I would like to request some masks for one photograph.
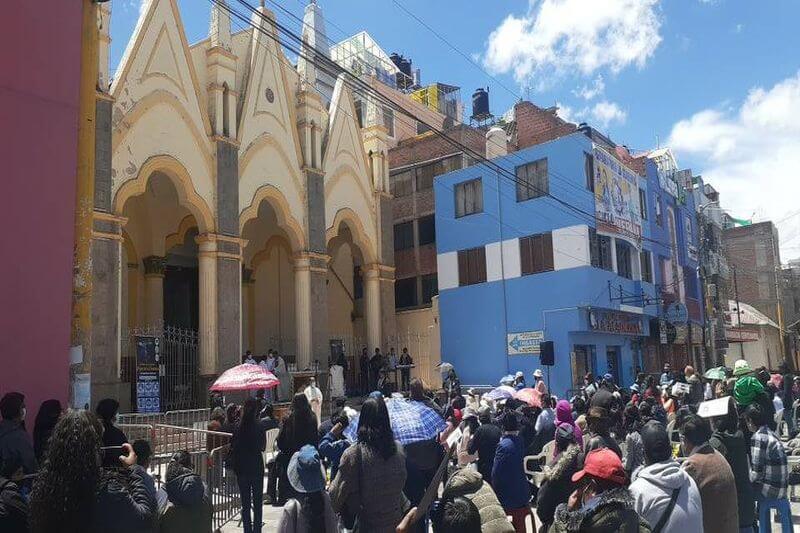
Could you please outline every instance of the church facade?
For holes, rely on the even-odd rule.
[[[108,396],[126,399],[131,384],[124,376],[129,338],[134,331],[167,326],[197,333],[197,374],[203,384],[238,362],[245,349],[259,355],[274,347],[301,368],[327,364],[333,338],[363,344],[371,351],[384,345],[395,329],[392,202],[388,184],[388,135],[377,111],[368,105],[360,128],[351,91],[343,77],[322,79],[333,91],[320,91],[316,67],[307,61],[293,65],[279,46],[274,14],[262,6],[253,15],[251,28],[232,33],[229,16],[216,5],[212,9],[208,39],[189,46],[175,0],[151,0],[138,22],[112,82],[108,64],[110,2],[102,7],[94,208],[91,360],[92,400]]]

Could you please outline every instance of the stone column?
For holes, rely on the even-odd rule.
[[[365,310],[368,351],[371,355],[375,349],[382,346],[381,317],[380,276],[380,272],[379,265],[372,264],[367,266],[364,270],[364,284]]]
[[[242,267],[242,326],[243,350],[255,350],[255,278],[253,278],[253,269]]]
[[[128,409],[130,405],[130,394],[124,394],[120,382],[120,365],[121,359],[120,333],[122,329],[121,296],[122,263],[121,265],[122,239],[121,228],[126,219],[95,210],[94,215],[91,250],[93,269],[93,285],[91,306],[92,333],[89,354],[98,354],[93,359],[91,369],[91,401],[93,406],[100,398],[109,396],[117,398]]]
[[[148,256],[142,260],[144,268],[145,322],[146,326],[159,326],[163,325],[163,287],[165,272],[165,266],[166,258],[162,256]]]
[[[199,248],[198,256],[199,278],[199,329],[198,333],[199,345],[199,372],[201,376],[210,376],[215,373],[216,365],[217,325],[217,275],[216,240],[205,234],[196,238]]]
[[[311,277],[310,262],[308,254],[299,254],[294,261],[295,305],[296,343],[296,363],[299,370],[310,366],[313,357],[311,335],[312,324],[311,309]]]

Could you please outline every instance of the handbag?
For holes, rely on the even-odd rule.
[[[360,530],[359,517],[361,509],[360,503],[358,509],[350,509],[348,504],[346,502],[340,514],[342,523],[345,528],[356,533]],[[358,470],[359,490],[362,490],[362,453],[360,444],[356,444],[358,457]]]

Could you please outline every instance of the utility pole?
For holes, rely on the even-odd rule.
[[[72,360],[70,367],[70,404],[80,409],[85,405],[74,405],[76,398],[76,382],[80,380],[86,385],[90,382],[91,366],[91,316],[92,270],[91,251],[93,223],[95,152],[96,97],[98,81],[99,59],[98,4],[91,0],[82,0],[81,53],[81,70],[80,75],[77,174],[75,206],[75,236],[73,258],[73,275],[71,317],[71,346],[81,357]]]
[[[742,337],[741,324],[741,315],[739,299],[737,278],[736,271],[736,266],[733,267],[734,287],[735,297],[737,317],[737,323],[739,330],[740,340],[739,344],[740,348],[740,358],[744,359],[743,341]]]

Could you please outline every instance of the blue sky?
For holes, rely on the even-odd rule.
[[[680,165],[700,173],[722,193],[722,205],[736,216],[778,220],[784,260],[800,256],[800,125],[800,32],[796,31],[800,2],[787,0],[537,0],[320,0],[332,42],[366,29],[387,52],[398,51],[411,58],[422,71],[423,82],[439,81],[460,86],[467,111],[472,90],[489,85],[492,111],[502,115],[521,95],[543,106],[558,104],[564,117],[576,121],[586,120],[634,151],[671,145]],[[142,0],[115,0],[113,5],[111,64],[115,68],[136,23]],[[210,0],[178,0],[189,43],[199,40],[207,33]],[[404,12],[398,4],[419,17],[478,65],[473,64]],[[306,0],[280,0],[280,5],[301,17]],[[265,3],[286,25],[298,26],[269,0]]]

